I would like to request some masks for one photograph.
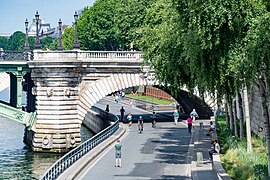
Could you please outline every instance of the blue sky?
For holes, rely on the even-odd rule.
[[[26,17],[30,23],[31,23],[37,10],[38,10],[41,19],[45,19],[45,21],[50,23],[52,27],[57,27],[59,18],[63,19],[62,20],[63,24],[71,25],[74,20],[73,17],[75,11],[83,8],[86,6],[91,6],[96,0],[0,0],[0,33],[12,33],[19,30],[25,32],[25,28],[24,24]]]

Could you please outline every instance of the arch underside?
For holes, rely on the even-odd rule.
[[[120,73],[118,74],[113,74],[107,77],[98,80],[94,82],[89,84],[85,87],[83,92],[81,92],[79,96],[78,111],[79,117],[82,121],[85,117],[85,116],[92,106],[98,102],[100,100],[110,94],[116,91],[119,91],[130,87],[146,85],[147,83],[145,79],[139,74],[124,74]]]

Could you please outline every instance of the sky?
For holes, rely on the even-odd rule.
[[[58,26],[58,22],[60,17],[64,25],[71,25],[74,20],[74,16],[75,11],[82,9],[86,6],[91,6],[96,0],[0,0],[0,18],[1,16],[0,25],[0,34],[4,33],[8,33],[12,34],[16,31],[20,31],[25,32],[25,27],[24,23],[27,17],[29,22],[29,26],[32,22],[37,10],[40,16],[40,19],[45,19],[45,21],[50,23],[51,27],[55,27]]]

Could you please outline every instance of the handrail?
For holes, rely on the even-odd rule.
[[[36,119],[36,112],[31,112],[29,113],[15,108],[9,105],[8,103],[1,101],[0,104],[0,115],[1,115],[5,117],[23,124],[27,126],[25,127],[28,127],[28,129],[32,129],[32,127]]]
[[[66,154],[56,162],[45,172],[41,178],[41,180],[52,180],[56,179],[67,169],[74,163],[102,142],[110,136],[115,132],[116,132],[119,127],[119,119],[118,117],[114,115],[116,121],[111,125],[100,132],[77,147]],[[108,114],[112,115],[111,113]]]

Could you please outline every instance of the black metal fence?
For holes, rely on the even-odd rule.
[[[119,118],[116,116],[110,113],[104,114],[109,120],[113,121],[111,125],[80,145],[66,154],[51,166],[45,173],[41,178],[43,180],[53,180],[57,179],[60,175],[74,163],[90,151],[95,148],[95,147],[106,139],[118,130],[119,126]]]
[[[0,48],[0,60],[11,60],[9,61],[16,60],[32,60],[33,58],[33,54],[30,52],[16,51],[8,50],[4,50]]]

